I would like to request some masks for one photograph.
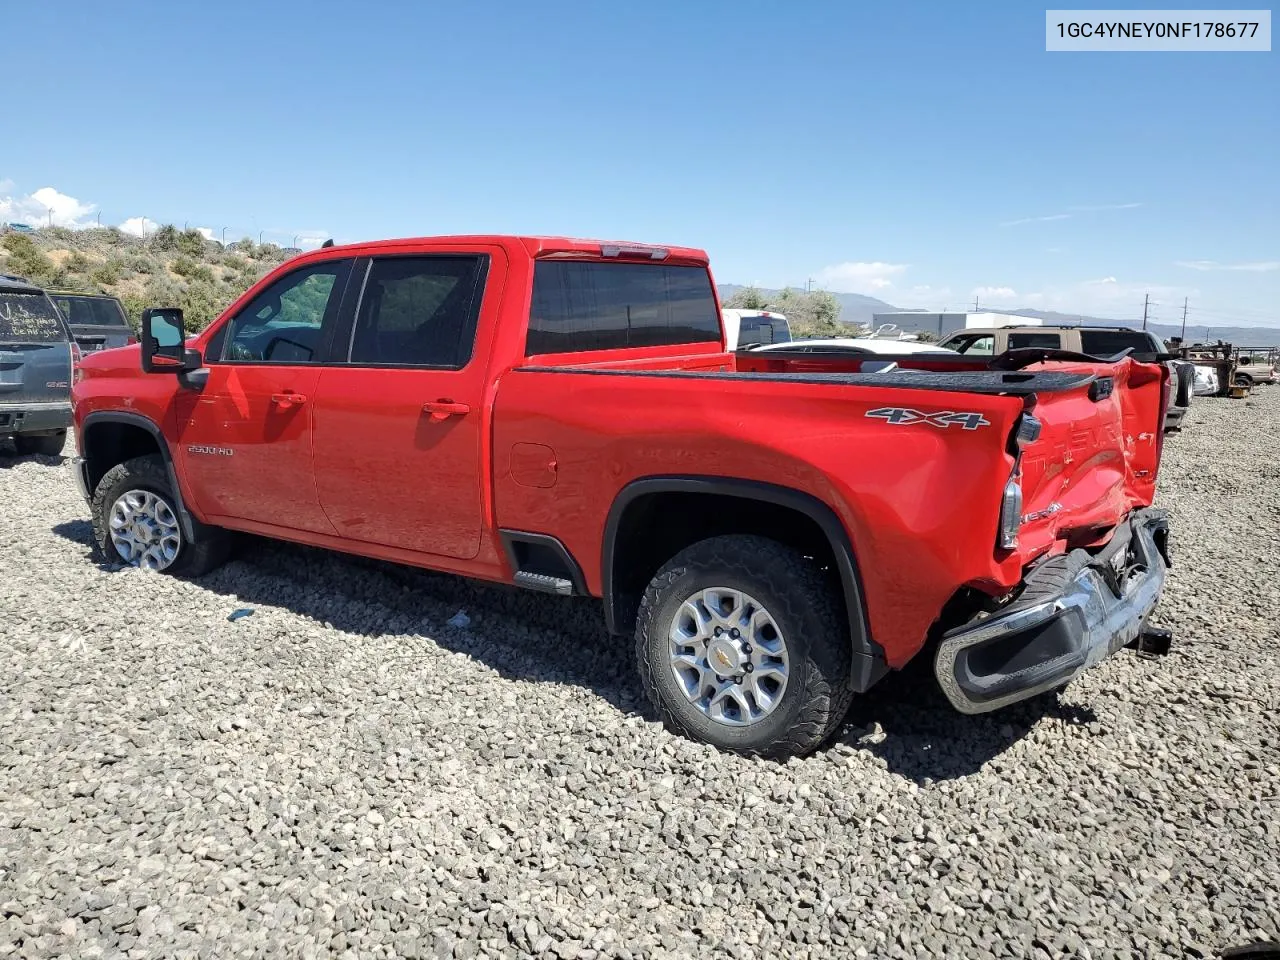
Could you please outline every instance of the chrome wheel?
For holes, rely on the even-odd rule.
[[[784,637],[770,613],[758,601],[742,591],[727,587],[709,587],[684,600],[676,613],[669,634],[671,668],[679,686],[689,701],[710,719],[729,726],[746,726],[759,722],[771,714],[781,701],[788,681],[788,651]]]
[[[109,533],[112,543],[122,559],[128,564],[158,571],[166,569],[175,561],[182,546],[181,534],[177,518],[171,506],[157,494],[148,490],[137,489],[127,491],[115,500],[109,515]]]

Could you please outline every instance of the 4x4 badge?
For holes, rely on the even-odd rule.
[[[989,426],[990,422],[981,413],[942,411],[928,413],[908,408],[881,407],[869,411],[864,415],[869,418],[881,418],[891,424],[900,425],[926,423],[944,429],[954,425],[959,425],[966,430],[974,430],[984,426]]]

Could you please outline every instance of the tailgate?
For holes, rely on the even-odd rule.
[[[0,404],[9,405],[69,400],[72,363],[70,344],[60,317],[43,293],[2,291],[0,295]]]
[[[136,341],[131,328],[117,324],[105,325],[73,324],[71,328],[72,335],[85,354],[127,345]]]
[[[1044,553],[1102,544],[1131,511],[1152,504],[1163,439],[1163,417],[1170,388],[1167,369],[1163,365],[1126,359],[1114,364],[1052,365],[1055,369],[1073,369],[1094,374],[1096,379],[1085,389],[1041,396],[1029,413],[1041,424],[1039,437],[1023,446],[1020,462],[1022,505],[1017,551],[1025,563]]]

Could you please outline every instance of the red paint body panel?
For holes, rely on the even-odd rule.
[[[891,666],[901,666],[919,649],[947,601],[965,586],[1002,596],[1018,585],[1028,564],[1045,555],[1103,541],[1132,509],[1151,504],[1159,459],[1165,370],[1157,364],[1045,364],[1033,369],[1084,373],[1113,380],[1113,393],[1094,400],[1087,384],[1030,398],[859,382],[800,382],[799,374],[858,371],[859,358],[725,353],[717,342],[524,358],[534,262],[540,258],[599,259],[600,243],[562,239],[482,236],[393,241],[322,250],[296,258],[263,279],[192,343],[199,348],[258,291],[289,270],[317,260],[411,253],[484,252],[491,261],[471,360],[460,370],[213,365],[204,391],[183,390],[172,375],[142,374],[136,345],[88,356],[73,392],[77,428],[92,411],[139,413],[160,427],[172,451],[183,498],[195,517],[228,527],[491,580],[510,581],[513,573],[498,541],[504,527],[558,538],[581,566],[589,592],[603,594],[602,546],[609,509],[628,482],[652,476],[689,475],[761,481],[802,491],[831,507],[849,535],[860,569],[869,632]],[[1024,451],[1020,464],[1026,518],[1014,551],[996,547],[1001,494],[1016,464],[1010,436],[1027,408],[1042,424],[1041,437]],[[885,407],[981,415],[976,429],[919,422],[893,423],[869,412]],[[899,365],[924,370],[984,370],[985,362],[944,362],[913,354]],[[705,252],[670,246],[665,263],[706,266]],[[306,402],[282,409],[269,398],[284,391],[306,396]],[[189,453],[191,446],[234,447],[234,457]]]

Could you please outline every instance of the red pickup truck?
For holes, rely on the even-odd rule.
[[[1012,351],[994,358],[912,353],[887,372],[859,372],[864,355],[831,350],[727,352],[707,255],[696,249],[535,237],[467,236],[331,246],[290,260],[251,288],[212,325],[188,341],[178,309],[148,310],[140,344],[86,356],[73,385],[79,480],[92,511],[97,547],[107,560],[195,576],[224,559],[231,531],[244,531],[564,595],[601,597],[609,631],[634,637],[640,676],[650,698],[671,728],[722,748],[775,757],[811,751],[838,725],[852,697],[927,649],[945,696],[962,712],[983,712],[1061,685],[1118,648],[1168,641],[1145,625],[1166,577],[1168,520],[1152,504],[1168,378],[1162,365],[1042,350]]]

